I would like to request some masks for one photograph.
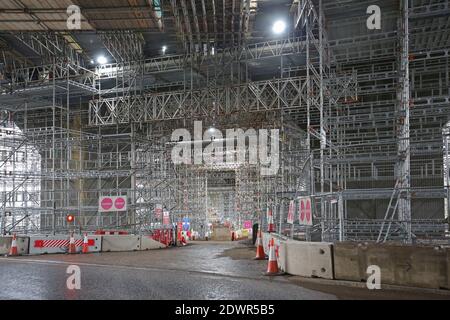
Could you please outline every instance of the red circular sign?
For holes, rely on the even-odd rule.
[[[103,210],[110,210],[113,206],[113,200],[110,198],[104,198],[101,203],[101,206]]]
[[[124,209],[126,202],[124,198],[123,198],[120,197],[116,199],[115,204],[116,209],[120,210]]]

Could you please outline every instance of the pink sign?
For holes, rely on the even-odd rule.
[[[125,196],[118,196],[110,197],[106,196],[108,197],[101,197],[99,200],[99,212],[105,213],[110,212],[120,212],[127,211],[127,197]]]
[[[112,209],[113,205],[113,201],[112,199],[107,197],[108,198],[104,198],[101,202],[101,208],[104,210],[108,211]]]
[[[311,198],[307,197],[302,197],[304,198],[299,198],[299,216],[300,224],[303,225],[312,226],[313,222],[312,221],[312,211]]]
[[[252,229],[253,227],[252,221],[248,220],[250,221],[245,221],[244,224],[244,229]]]
[[[118,197],[115,201],[115,205],[116,209],[121,210],[125,208],[126,202],[124,198],[120,197]]]

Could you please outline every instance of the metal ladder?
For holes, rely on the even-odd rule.
[[[385,232],[383,240],[382,242],[386,242],[390,232],[395,214],[397,211],[398,206],[402,191],[402,190],[403,189],[399,188],[400,183],[400,179],[398,179],[395,185],[393,193],[392,193],[388,207],[377,239],[377,243],[380,243],[383,236],[384,231]],[[387,227],[386,231],[385,231],[385,227]]]

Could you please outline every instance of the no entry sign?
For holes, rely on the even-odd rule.
[[[312,216],[312,209],[311,198],[309,197],[303,197],[299,198],[299,221],[300,225],[312,226],[313,225]]]
[[[112,197],[100,197],[99,202],[99,212],[105,213],[110,212],[122,212],[127,211],[127,197],[125,196],[116,196]]]

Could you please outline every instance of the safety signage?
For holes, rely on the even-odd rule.
[[[289,224],[294,224],[294,218],[295,203],[294,201],[290,201],[288,213],[287,222]]]
[[[169,225],[171,224],[170,219],[170,215],[169,211],[164,211],[163,214],[163,225]]]
[[[67,239],[59,239],[57,240],[35,240],[34,243],[34,247],[37,248],[51,248],[68,247],[71,240]],[[84,241],[83,239],[77,239],[79,240],[75,240],[75,245],[76,247],[80,247],[83,245]],[[93,239],[89,239],[88,242],[88,246],[94,246],[95,244],[95,240]]]
[[[155,208],[155,216],[157,220],[161,219],[163,212],[163,206],[161,204],[157,204]]]
[[[253,224],[251,220],[247,220],[249,221],[245,221],[244,224],[244,229],[251,229],[253,228]]]
[[[184,218],[183,220],[182,227],[183,225],[183,230],[186,231],[190,231],[190,219],[188,218]]]
[[[70,242],[69,236],[62,236],[43,235],[39,236],[30,236],[29,254],[32,255],[49,254],[66,253],[68,249]],[[100,252],[102,248],[102,237],[95,235],[89,235],[88,238],[88,242],[89,252]],[[84,236],[76,235],[74,237],[76,249],[77,252],[81,252],[84,241]]]
[[[127,197],[125,196],[115,196],[111,197],[100,197],[99,202],[99,212],[107,213],[108,212],[122,212],[127,211]]]
[[[312,211],[311,198],[309,197],[303,197],[299,198],[299,219],[300,225],[312,226],[313,225],[312,216]]]

